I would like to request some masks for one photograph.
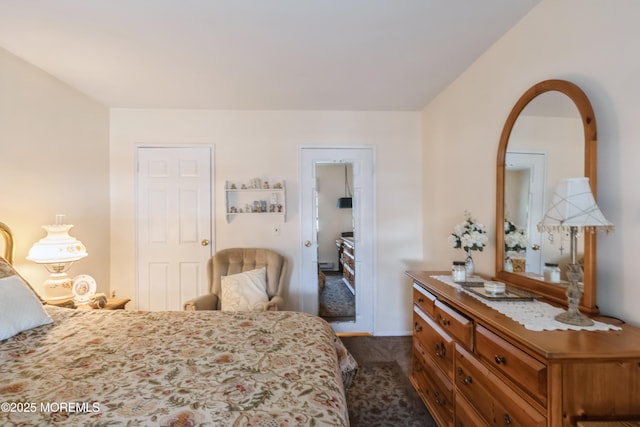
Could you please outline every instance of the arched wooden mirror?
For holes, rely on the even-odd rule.
[[[588,177],[595,197],[597,186],[597,134],[595,118],[591,104],[582,90],[574,84],[564,80],[548,80],[539,83],[527,90],[517,102],[508,117],[501,135],[497,156],[496,259],[496,277],[520,288],[532,291],[560,304],[566,305],[565,288],[562,283],[552,283],[544,280],[543,269],[545,263],[558,263],[562,269],[569,257],[569,240],[567,236],[538,233],[536,226],[548,206],[557,183],[564,178],[583,176]],[[586,233],[580,238],[579,254],[584,270],[584,292],[579,309],[586,313],[595,314],[599,311],[596,304],[596,237],[594,233]],[[517,236],[504,234],[518,229],[525,237],[519,246]]]

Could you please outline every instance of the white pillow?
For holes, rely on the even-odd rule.
[[[266,292],[266,267],[252,270],[237,274],[221,277],[221,310],[226,311],[264,311],[268,300],[268,296]]]
[[[25,282],[17,275],[6,277],[0,279],[0,341],[9,338],[23,331],[46,324],[52,323],[53,321],[44,310],[42,303]]]

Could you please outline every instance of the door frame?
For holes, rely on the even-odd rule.
[[[375,274],[376,256],[376,191],[375,146],[369,145],[302,145],[298,147],[299,159],[299,210],[300,214],[299,229],[300,289],[299,306],[301,311],[317,315],[319,298],[317,282],[317,232],[314,218],[310,221],[313,225],[310,232],[306,223],[304,204],[313,202],[310,198],[315,187],[305,188],[304,176],[306,167],[304,155],[314,149],[314,163],[340,162],[348,160],[347,151],[354,150],[365,155],[366,168],[370,171],[369,182],[364,187],[367,194],[361,197],[361,218],[354,218],[356,243],[361,248],[355,252],[364,254],[369,260],[360,261],[356,258],[356,319],[351,322],[331,322],[332,327],[337,333],[348,334],[374,334],[377,283]],[[304,255],[310,250],[304,244],[309,239],[315,251],[315,265],[307,265],[309,257]],[[358,287],[359,280],[369,285]],[[353,192],[355,197],[357,192],[355,182]],[[370,228],[364,234],[361,228]],[[315,152],[321,155],[316,157]],[[310,280],[315,276],[316,280]]]
[[[136,144],[134,147],[134,235],[135,248],[134,253],[135,259],[134,270],[135,280],[134,282],[135,308],[137,308],[140,300],[139,291],[140,293],[139,272],[140,265],[139,248],[139,212],[138,205],[140,200],[139,187],[139,154],[141,149],[156,148],[176,148],[180,149],[187,148],[208,148],[210,168],[209,173],[210,190],[209,223],[210,230],[209,247],[209,258],[215,253],[216,233],[215,225],[216,221],[215,214],[215,199],[216,195],[215,182],[215,144],[182,144],[178,143],[172,144],[146,143],[148,144]],[[198,294],[202,295],[208,292],[208,283],[202,284],[203,288],[199,290]]]
[[[529,194],[527,210],[528,214],[528,222],[526,226],[528,241],[526,255],[526,266],[525,271],[529,272],[532,271],[541,274],[544,263],[544,252],[545,240],[542,233],[538,231],[537,225],[542,219],[546,210],[547,165],[547,153],[543,151],[519,150],[509,150],[505,156],[505,174],[508,167],[514,167],[525,168],[530,171],[529,186]],[[536,244],[540,248],[537,250],[531,250]]]

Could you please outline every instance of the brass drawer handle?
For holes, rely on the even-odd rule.
[[[472,382],[472,377],[468,375],[462,379],[462,383],[466,385],[471,384]],[[462,368],[458,368],[457,372],[460,377],[464,376],[464,372]]]
[[[419,325],[416,321],[414,325],[414,330],[418,333],[422,331],[422,329],[423,329],[421,325]]]
[[[418,303],[423,303],[424,301],[424,299],[420,297],[419,299],[418,297]]]
[[[509,425],[510,423],[511,425],[511,420],[509,414],[505,414],[504,416],[505,424]]]
[[[446,349],[444,343],[436,343],[435,346],[435,355],[438,357],[443,358],[446,354]]]
[[[447,326],[450,325],[450,321],[447,319],[443,318],[442,320],[442,324],[443,326]]]
[[[495,360],[496,364],[500,365],[501,364],[505,365],[506,363],[506,358],[502,356],[495,355]]]

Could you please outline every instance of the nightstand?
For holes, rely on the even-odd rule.
[[[45,300],[46,304],[49,305],[66,308],[70,308],[75,309],[76,305],[73,299],[74,298],[66,298],[68,299],[49,300]]]
[[[101,310],[112,310],[125,309],[126,304],[131,300],[127,298],[108,298],[105,307],[101,308]],[[93,309],[87,304],[78,304],[77,307],[79,309]]]
[[[46,301],[48,305],[52,305],[60,307],[70,308],[75,309],[93,309],[87,304],[76,304],[73,299],[67,299],[63,300],[50,300]],[[101,308],[101,310],[110,310],[125,309],[126,304],[131,300],[127,298],[108,298],[105,307]]]

